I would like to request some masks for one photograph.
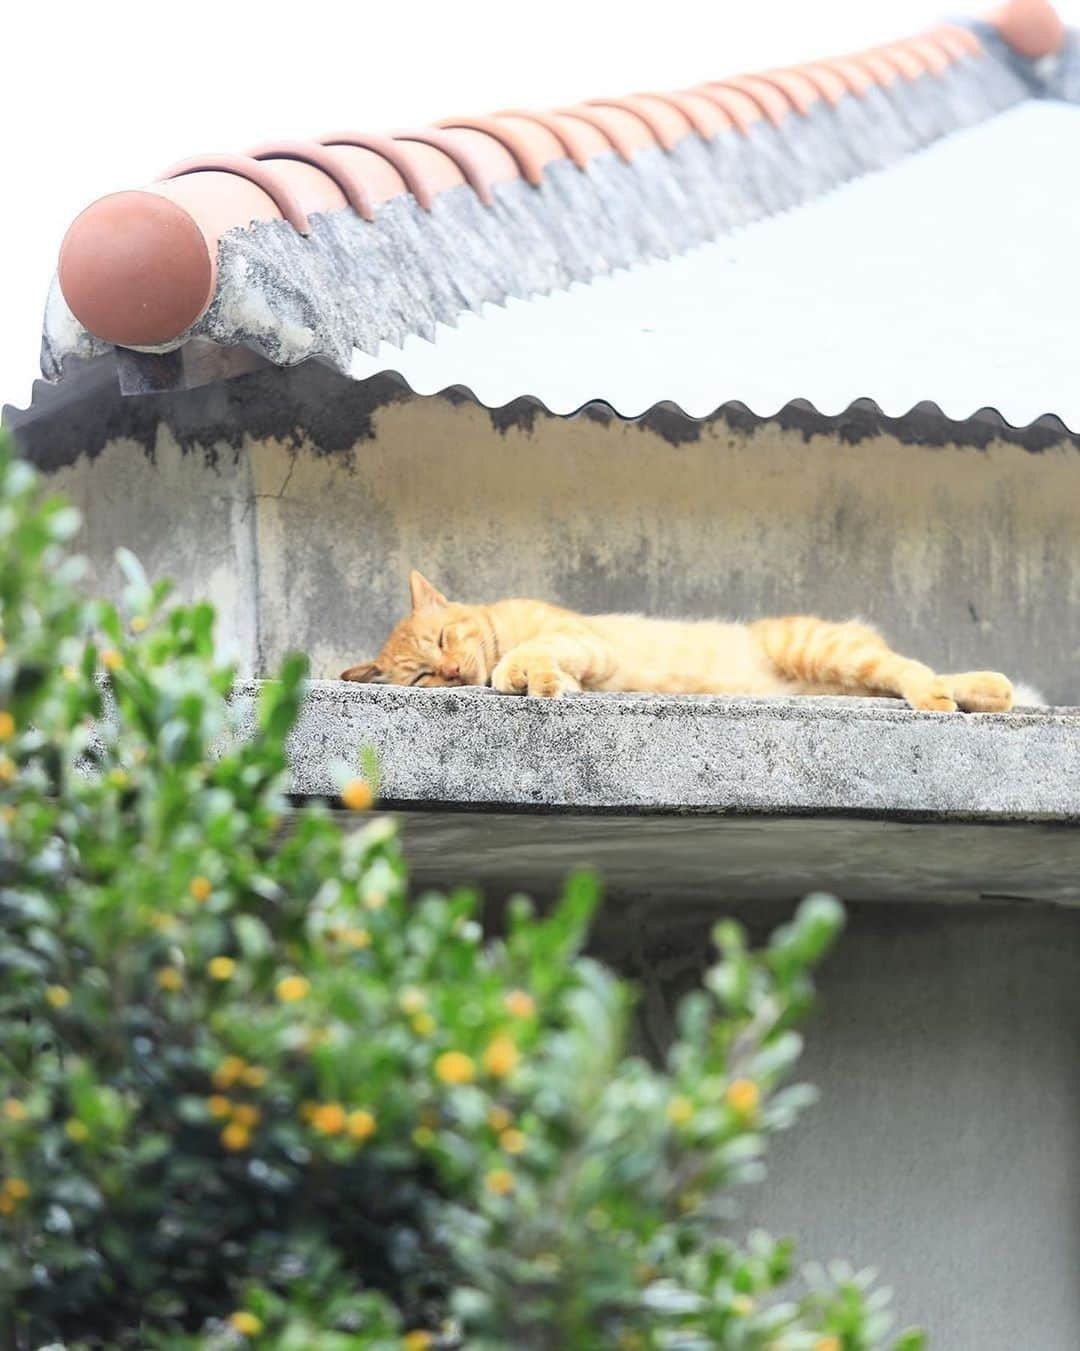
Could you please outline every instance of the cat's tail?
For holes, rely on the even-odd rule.
[[[1014,682],[1014,707],[1048,707],[1048,702],[1044,696],[1036,687],[1024,682]]]

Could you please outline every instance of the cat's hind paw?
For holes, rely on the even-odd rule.
[[[960,708],[966,711],[985,712],[1007,712],[1014,706],[1014,692],[1012,683],[1004,674],[988,671],[962,673],[945,677],[953,697]]]

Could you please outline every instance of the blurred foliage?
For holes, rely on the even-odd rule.
[[[347,1348],[730,1348],[734,1351],[853,1351],[887,1344],[889,1294],[849,1269],[795,1276],[792,1244],[755,1234],[742,1246],[730,1237],[729,1188],[759,1176],[767,1136],[791,1124],[812,1094],[787,1082],[801,1045],[794,1027],[812,999],[811,972],[841,928],[837,902],[812,897],[762,951],[751,951],[737,924],[718,926],[719,960],[683,1007],[665,1068],[628,1056],[629,988],[581,952],[597,889],[580,876],[548,917],[512,900],[503,938],[484,938],[472,893],[410,897],[393,824],[371,816],[344,830],[325,806],[295,812],[286,833],[286,741],[303,702],[304,661],[291,657],[252,709],[233,696],[234,672],[215,661],[210,606],[173,606],[127,554],[122,607],[80,600],[80,564],[65,548],[78,526],[70,507],[41,499],[31,470],[0,451],[0,1346],[19,1348],[275,1348],[279,1351],[343,1351]],[[371,771],[342,783],[342,805],[362,813],[372,801]],[[890,1345],[912,1351],[923,1341],[909,1333]]]

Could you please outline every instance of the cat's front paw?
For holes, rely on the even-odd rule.
[[[497,692],[546,698],[556,698],[566,693],[577,691],[580,687],[577,682],[549,660],[537,657],[518,657],[511,653],[500,661],[493,670],[491,681],[493,687]]]
[[[924,711],[945,712],[957,712],[957,704],[952,696],[952,691],[947,678],[933,675],[909,682],[903,689],[903,696],[913,709]]]

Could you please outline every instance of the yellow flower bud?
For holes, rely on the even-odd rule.
[[[9,785],[14,781],[17,772],[15,764],[8,756],[4,755],[0,757],[0,784]]]
[[[442,1082],[449,1085],[463,1085],[471,1082],[475,1076],[475,1064],[469,1056],[459,1051],[448,1051],[441,1054],[435,1061],[434,1070],[437,1078]]]
[[[432,1336],[428,1332],[417,1329],[407,1332],[401,1339],[402,1351],[427,1351],[433,1344]]]
[[[129,776],[123,768],[115,767],[108,771],[106,778],[108,783],[113,787],[119,789],[125,788],[129,782]]]
[[[405,1014],[412,1015],[420,1012],[426,1007],[427,1001],[425,993],[415,987],[406,987],[399,996],[399,1006]]]
[[[435,1132],[428,1126],[421,1125],[415,1128],[412,1133],[412,1139],[415,1145],[421,1149],[428,1149],[435,1141]]]
[[[368,782],[361,778],[354,778],[345,784],[341,792],[341,799],[345,807],[350,810],[360,812],[370,809],[374,801],[374,794]]]
[[[133,633],[140,634],[144,632],[148,626],[148,621],[145,616],[139,615],[134,615],[130,622],[130,627]]]
[[[485,1179],[485,1184],[488,1190],[499,1197],[508,1195],[514,1190],[515,1182],[513,1175],[507,1169],[497,1168],[488,1172]]]
[[[234,1331],[245,1337],[255,1337],[263,1330],[263,1322],[254,1314],[245,1310],[234,1311],[229,1316],[229,1322]]]
[[[345,1129],[347,1117],[343,1107],[337,1103],[325,1103],[317,1106],[311,1115],[311,1123],[316,1130],[322,1134],[329,1135],[338,1135]]]
[[[189,893],[196,902],[202,903],[208,900],[213,890],[213,885],[210,879],[203,875],[198,875],[191,879],[188,887]]]
[[[235,974],[236,963],[233,958],[226,956],[216,956],[210,960],[207,966],[207,973],[212,979],[223,982],[228,980]]]
[[[346,1124],[348,1135],[354,1140],[360,1142],[365,1141],[375,1134],[377,1127],[376,1119],[372,1113],[365,1109],[358,1109],[349,1113]]]
[[[276,994],[278,999],[284,1003],[296,1002],[305,998],[310,991],[310,983],[304,976],[295,975],[282,978],[276,985]]]
[[[12,714],[6,710],[0,710],[0,742],[6,742],[10,740],[14,737],[16,730],[15,720]]]
[[[419,1014],[411,1020],[411,1025],[414,1031],[418,1036],[425,1037],[432,1035],[436,1028],[436,1021],[429,1013],[425,1012]]]
[[[204,1102],[210,1115],[217,1119],[224,1119],[232,1115],[233,1105],[229,1098],[220,1094],[210,1095]]]
[[[240,1077],[244,1084],[250,1087],[260,1087],[264,1085],[268,1078],[268,1072],[265,1068],[257,1066],[246,1066],[241,1072]]]
[[[679,1127],[687,1125],[692,1119],[694,1115],[694,1107],[690,1099],[682,1095],[677,1095],[671,1099],[667,1106],[666,1115],[670,1124]]]
[[[4,1193],[16,1201],[23,1200],[29,1197],[31,1189],[24,1179],[14,1176],[7,1179],[3,1185]]]
[[[124,664],[122,655],[117,651],[113,649],[104,649],[100,655],[102,664],[107,670],[112,671],[120,669]]]
[[[85,1123],[76,1118],[71,1118],[65,1124],[65,1133],[71,1141],[77,1144],[85,1143],[89,1138],[90,1132]]]
[[[842,1343],[840,1338],[834,1335],[826,1335],[816,1340],[813,1347],[813,1351],[842,1351]]]
[[[71,999],[71,995],[68,989],[59,985],[51,985],[46,988],[45,993],[46,1000],[52,1007],[59,1010],[69,1006]]]
[[[499,1144],[506,1152],[512,1155],[517,1155],[523,1152],[526,1146],[526,1137],[520,1129],[510,1128],[503,1131],[499,1137]]]
[[[255,1127],[261,1118],[261,1112],[256,1106],[246,1103],[241,1103],[231,1107],[233,1121],[246,1128]]]
[[[487,1117],[487,1122],[490,1128],[497,1134],[502,1132],[511,1126],[513,1119],[511,1113],[504,1107],[495,1104],[489,1111]]]
[[[507,1077],[517,1067],[520,1057],[518,1049],[512,1039],[503,1033],[492,1039],[483,1054],[483,1064],[488,1073],[497,1078]]]
[[[156,978],[158,984],[164,991],[176,992],[183,988],[184,982],[182,972],[175,967],[167,966],[158,971]]]
[[[2,1110],[4,1117],[11,1121],[20,1122],[27,1120],[28,1112],[26,1106],[22,1101],[14,1097],[8,1097],[3,1103]]]
[[[367,949],[371,944],[371,936],[368,930],[360,927],[349,927],[342,930],[338,936],[342,944],[357,950]]]
[[[212,1080],[216,1088],[223,1089],[232,1086],[246,1070],[246,1064],[239,1056],[229,1055],[224,1058],[212,1073]]]
[[[248,1127],[237,1121],[232,1121],[221,1130],[220,1139],[225,1148],[231,1151],[236,1152],[246,1149],[250,1142],[250,1131]]]
[[[733,1081],[728,1087],[725,1094],[725,1103],[735,1114],[743,1118],[747,1118],[753,1115],[760,1103],[760,1091],[757,1084],[750,1079],[742,1078]]]
[[[13,1197],[4,1192],[0,1192],[0,1216],[9,1216],[13,1214],[16,1208],[16,1203]]]
[[[513,1017],[526,1018],[533,1016],[536,1010],[536,1004],[534,998],[524,990],[514,990],[507,993],[504,999],[504,1006]]]

